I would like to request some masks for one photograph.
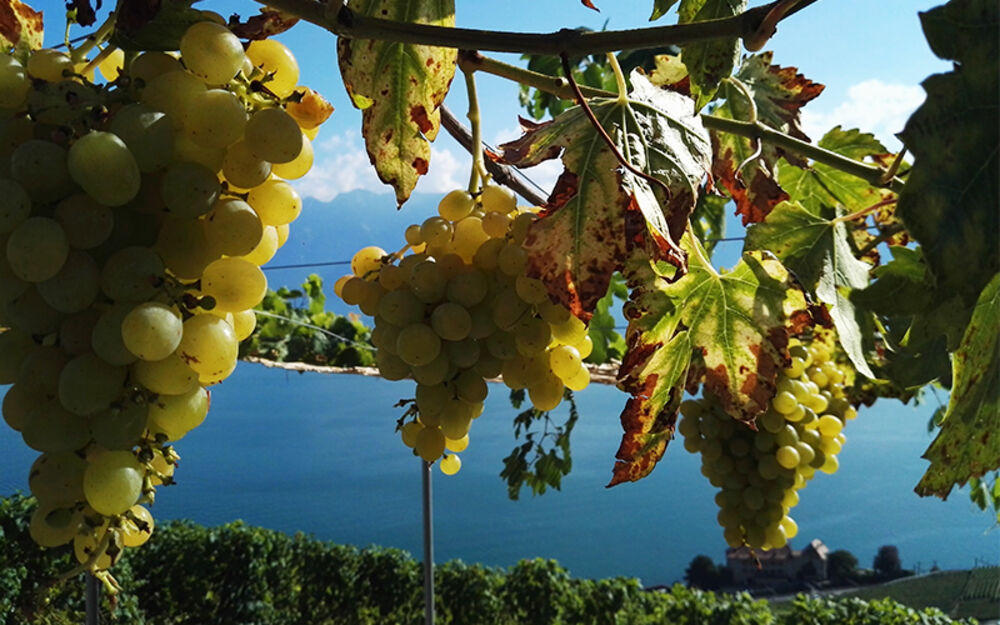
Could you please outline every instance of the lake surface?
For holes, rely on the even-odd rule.
[[[351,375],[296,374],[241,362],[235,374],[213,391],[212,408],[205,423],[175,445],[182,458],[175,486],[159,489],[153,512],[159,519],[188,518],[209,526],[239,519],[251,524],[356,545],[378,544],[406,549],[421,557],[420,464],[392,432],[400,410],[392,407],[398,398],[413,396],[412,382],[393,382]],[[618,417],[626,396],[612,387],[592,387],[577,395],[581,418],[573,434],[573,472],[563,480],[563,488],[535,498],[526,490],[519,501],[509,501],[499,472],[514,443],[507,388],[493,385],[485,414],[473,424],[470,447],[462,453],[463,469],[452,478],[433,471],[436,558],[509,566],[526,557],[554,558],[580,577],[637,576],[647,585],[678,581],[691,558],[701,553],[723,562],[725,545],[715,518],[714,490],[699,472],[699,459],[674,442],[653,474],[641,482],[605,489],[621,435]],[[848,549],[867,567],[881,544],[897,544],[905,567],[967,568],[983,560],[996,564],[1000,558],[1000,531],[989,532],[991,517],[972,506],[965,491],[954,492],[948,501],[918,498],[912,490],[928,463],[919,458],[931,440],[925,429],[931,407],[916,409],[885,400],[848,424],[840,471],[832,476],[820,474],[801,493],[801,504],[791,512],[801,530],[792,544],[799,549],[816,537],[833,549]],[[0,495],[26,489],[26,472],[35,455],[13,430],[0,425]]]

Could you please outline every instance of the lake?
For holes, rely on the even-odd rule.
[[[421,557],[420,463],[392,432],[400,411],[392,406],[398,398],[413,396],[412,382],[392,382],[352,375],[297,374],[241,362],[235,374],[213,391],[212,408],[205,423],[175,445],[182,458],[175,486],[159,489],[153,511],[158,519],[187,518],[209,526],[243,518],[247,523],[289,532],[301,531],[339,543],[400,547]],[[713,500],[715,490],[699,472],[699,459],[673,442],[664,459],[647,480],[606,489],[620,437],[618,417],[626,396],[612,387],[592,387],[577,395],[581,418],[573,434],[573,470],[559,490],[535,498],[526,490],[519,501],[510,501],[498,472],[514,444],[506,387],[492,385],[485,414],[474,422],[461,471],[451,478],[433,471],[436,560],[455,559],[504,567],[531,557],[553,558],[580,577],[637,576],[648,586],[679,580],[693,556],[705,553],[721,563],[725,550]],[[945,501],[918,498],[912,490],[928,463],[919,458],[931,440],[925,428],[931,407],[914,408],[884,400],[848,424],[840,471],[833,476],[820,474],[801,493],[801,504],[791,512],[801,529],[792,546],[800,548],[816,537],[833,549],[848,549],[867,567],[881,544],[898,545],[904,567],[969,568],[979,560],[998,564],[1000,532],[989,532],[991,516],[974,508],[963,489]],[[14,432],[0,427],[0,495],[26,489],[26,473],[35,455]]]

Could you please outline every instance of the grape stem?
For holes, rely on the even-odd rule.
[[[852,213],[838,217],[832,220],[835,223],[849,222],[861,218],[865,217],[872,212],[880,208],[897,203],[897,199],[895,196],[880,201],[870,206]]]
[[[731,17],[675,25],[604,31],[587,31],[566,28],[549,33],[525,33],[449,27],[388,20],[360,15],[340,2],[319,3],[314,0],[255,0],[260,3],[291,14],[326,29],[339,36],[358,39],[371,39],[463,49],[479,49],[502,52],[555,55],[563,54],[576,55],[595,54],[627,49],[644,49],[719,39],[741,38],[761,47],[774,33],[779,21],[805,8],[817,0],[777,0]]]
[[[887,177],[887,171],[881,167],[861,162],[783,133],[760,122],[731,120],[703,113],[700,117],[706,128],[766,142],[862,179],[874,186],[888,188],[898,194],[905,182],[897,176]],[[464,52],[459,55],[459,65],[470,67],[526,85],[565,99],[574,99],[575,95],[566,79],[529,70],[495,60],[476,53]],[[604,90],[580,86],[580,92],[590,97],[616,98],[618,94]]]
[[[85,76],[90,72],[93,71],[117,49],[115,46],[109,45],[102,50],[80,70],[79,69],[78,73]]]
[[[67,46],[70,50],[72,60],[76,63],[82,61],[89,52],[95,47],[109,38],[113,31],[116,21],[116,13],[112,12],[96,31],[86,37],[83,44],[77,48],[71,48],[69,40],[65,41]]]
[[[468,98],[468,111],[467,116],[470,122],[473,146],[482,146],[481,131],[481,121],[475,77],[475,72],[463,70]],[[483,165],[483,149],[471,150],[472,158],[473,156],[468,189],[468,193],[474,197],[478,192],[481,179],[484,183],[488,176]]]

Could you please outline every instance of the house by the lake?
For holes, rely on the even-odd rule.
[[[829,549],[820,539],[813,539],[803,550],[794,550],[789,546],[763,551],[752,552],[748,547],[730,548],[726,550],[726,563],[732,573],[732,583],[742,587],[758,585],[770,585],[778,582],[795,581],[821,582],[828,579],[828,569],[827,565]]]

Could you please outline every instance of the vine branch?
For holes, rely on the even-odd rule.
[[[395,42],[464,49],[478,49],[503,52],[555,55],[563,54],[576,55],[610,52],[626,49],[643,49],[725,38],[741,38],[762,45],[775,31],[777,22],[818,0],[778,0],[731,17],[683,24],[612,31],[588,31],[565,29],[548,33],[526,33],[449,27],[405,22],[362,16],[339,2],[320,3],[314,0],[255,0],[261,4],[290,13],[340,36],[359,39],[391,40]]]

